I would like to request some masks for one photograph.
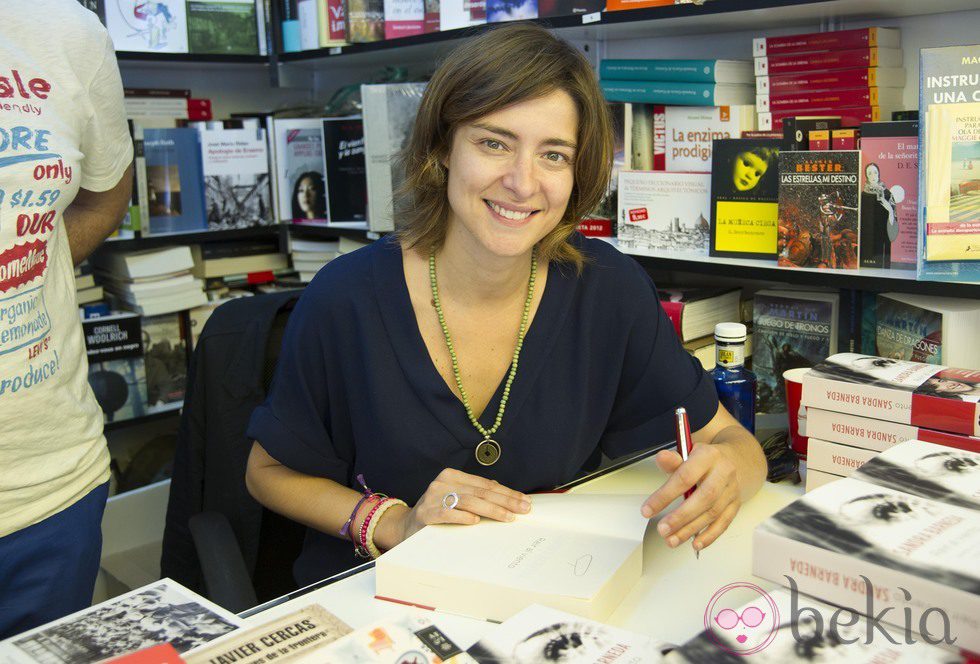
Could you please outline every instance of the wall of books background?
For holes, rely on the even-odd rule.
[[[149,13],[130,0],[85,1],[107,23],[120,55],[133,138],[140,148],[132,204],[123,229],[75,275],[96,390],[112,429],[121,437],[123,424],[178,411],[182,400],[187,359],[209,314],[227,299],[305,285],[326,262],[394,228],[389,197],[401,178],[393,159],[407,138],[425,83],[439,51],[402,51],[398,39],[501,20],[563,17],[631,9],[645,22],[597,35],[564,27],[559,33],[589,48],[618,130],[617,168],[607,198],[581,228],[637,257],[653,273],[685,347],[709,368],[714,364],[713,324],[730,319],[749,324],[753,368],[759,375],[758,404],[778,425],[786,420],[781,372],[812,365],[838,351],[852,351],[980,370],[974,331],[980,318],[980,265],[970,254],[980,245],[980,179],[978,147],[978,10],[822,24],[816,15],[746,14],[694,17],[679,30],[657,26],[657,3],[548,2],[496,3],[300,0],[163,0]],[[338,46],[382,41],[363,58]],[[956,281],[939,298],[922,280]],[[969,7],[951,0],[924,11],[941,12]],[[289,55],[272,67],[265,58],[278,49]]]

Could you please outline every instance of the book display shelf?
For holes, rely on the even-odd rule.
[[[975,0],[709,0],[703,4],[687,4],[614,12],[601,12],[535,20],[580,47],[597,67],[601,58],[685,57],[750,59],[751,37],[875,25],[901,27],[906,73],[905,108],[914,108],[917,98],[919,47],[975,42],[980,13]],[[118,52],[124,83],[132,86],[191,87],[234,111],[266,110],[284,95],[305,97],[310,102],[328,99],[339,85],[369,80],[371,71],[390,65],[405,66],[413,73],[425,73],[453,48],[455,42],[493,26],[481,26],[375,42],[281,54],[278,2],[271,2],[271,55],[207,55]],[[916,280],[915,270],[863,269],[851,271],[779,268],[774,261],[716,258],[692,259],[629,249],[629,253],[650,271],[698,274],[702,279],[741,280],[800,286],[980,299],[980,283],[953,283]],[[257,228],[173,235],[158,235],[110,242],[113,248],[131,250],[210,241],[278,238],[281,251],[287,251],[289,237],[313,240],[346,237],[374,240],[380,236],[364,228],[305,225],[278,225]],[[106,426],[110,430],[169,415],[162,412]],[[262,81],[267,86],[241,91],[243,75],[251,82]]]

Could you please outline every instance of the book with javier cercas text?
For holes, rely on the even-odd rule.
[[[535,602],[595,620],[604,620],[612,613],[641,575],[643,537],[647,522],[638,509],[648,494],[562,494],[533,495],[531,512],[510,523],[485,520],[473,526],[434,525],[425,528],[381,556],[376,563],[376,594],[379,598],[484,619],[503,621]]]

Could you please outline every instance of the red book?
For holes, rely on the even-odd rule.
[[[806,432],[809,437],[836,442],[864,449],[883,451],[900,442],[911,439],[916,439],[959,449],[980,453],[980,438],[968,435],[951,433],[910,425],[813,408],[808,408],[806,412]]]
[[[591,237],[614,237],[613,226],[613,220],[602,218],[586,218],[579,221],[578,229],[583,235]]]
[[[778,75],[799,72],[812,72],[825,70],[848,69],[858,67],[902,67],[902,51],[898,49],[872,47],[868,48],[814,53],[790,54],[778,56],[755,57],[755,76]]]
[[[900,30],[893,28],[872,27],[847,30],[832,31],[753,39],[753,57],[805,52],[877,47],[899,48],[900,44]]]
[[[896,88],[861,87],[862,88],[790,93],[782,95],[757,95],[756,110],[762,112],[832,107],[846,108],[851,107],[881,106],[898,109],[902,105],[902,89]]]
[[[212,107],[210,99],[194,99],[192,98],[188,100],[188,120],[197,121],[208,121],[213,119]]]
[[[850,89],[863,87],[898,88],[904,87],[906,79],[905,69],[899,67],[891,68],[880,67],[858,68],[796,73],[756,77],[756,94],[768,96],[807,93],[821,90]]]
[[[802,405],[810,407],[980,438],[980,371],[949,368],[942,366],[849,353],[840,353],[832,356],[805,374],[802,383]]]
[[[781,129],[785,118],[799,116],[835,116],[840,118],[842,127],[855,127],[864,122],[876,122],[881,120],[881,107],[856,107],[852,108],[812,108],[786,111],[758,113],[758,126],[761,131],[773,131]]]
[[[658,291],[661,306],[671,321],[676,332],[683,342],[713,334],[716,323],[736,321],[740,320],[740,289],[716,288],[688,288],[684,289],[662,289]]]
[[[184,664],[185,660],[181,658],[177,650],[171,644],[166,643],[137,651],[114,659],[108,660],[109,664]]]

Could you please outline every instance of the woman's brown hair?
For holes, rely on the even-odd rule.
[[[572,263],[581,271],[584,256],[568,242],[580,219],[597,207],[607,189],[611,171],[613,149],[610,117],[593,69],[583,55],[563,40],[534,24],[514,23],[492,29],[465,41],[442,63],[425,90],[410,141],[400,157],[406,178],[395,194],[394,211],[399,224],[398,239],[427,253],[443,245],[450,208],[447,195],[447,171],[443,164],[451,150],[454,133],[461,126],[517,103],[542,97],[561,89],[575,101],[579,119],[573,188],[566,211],[558,225],[539,244],[539,259]]]

